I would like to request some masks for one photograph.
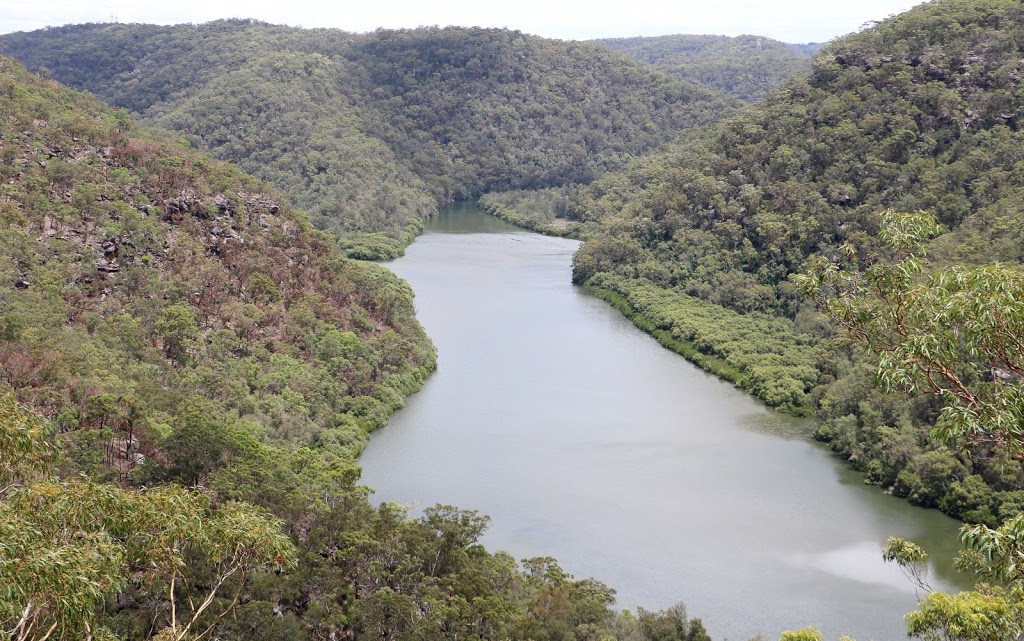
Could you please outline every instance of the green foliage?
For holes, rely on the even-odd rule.
[[[1000,590],[993,593],[968,592],[952,595],[941,593],[930,594],[922,600],[920,609],[907,615],[908,632],[910,636],[928,641],[996,641],[1018,638],[1022,631],[1021,621],[1022,613],[1020,604],[1009,601]]]
[[[862,273],[847,271],[821,259],[813,263],[808,277],[800,280],[807,292],[821,300],[832,317],[850,330],[879,355],[878,378],[885,388],[913,393],[924,390],[938,396],[944,404],[934,435],[947,442],[991,445],[1010,453],[1021,453],[1024,400],[1014,378],[1024,375],[1024,347],[1019,338],[1024,332],[1024,317],[1018,307],[1024,291],[1024,276],[1016,269],[995,264],[972,269],[956,266],[922,278],[923,239],[939,230],[933,218],[921,215],[899,215],[889,212],[884,215],[882,239],[901,256],[896,262],[875,264]]]
[[[637,618],[639,626],[645,638],[654,641],[711,641],[708,636],[700,619],[689,619],[685,605],[680,603],[663,611],[655,613],[639,609]]]
[[[187,305],[180,303],[166,307],[156,328],[164,343],[164,352],[171,359],[180,364],[186,364],[191,350],[195,346],[198,327],[191,308]]]
[[[950,506],[948,501],[953,499],[947,496],[952,490],[952,483],[962,480],[967,475],[965,466],[947,450],[941,449],[925,452],[914,456],[900,473],[894,485],[894,494],[907,498],[913,503],[926,507]]]
[[[791,45],[761,36],[745,35],[735,37],[708,35],[680,35],[600,39],[591,42],[626,54],[680,79],[727,93],[747,102],[759,100],[792,76],[810,70],[810,56],[821,48],[819,44]]]
[[[340,239],[340,246],[347,256],[358,260],[389,261],[394,260],[404,255],[404,246],[401,242],[382,233],[346,233]]]
[[[893,562],[897,564],[908,578],[919,588],[930,591],[927,581],[928,565],[927,561],[928,555],[924,550],[912,542],[896,537],[890,537],[882,553],[883,560],[888,563]]]
[[[4,427],[0,433],[0,450],[4,455],[0,460],[0,497],[4,494],[9,487],[22,482],[48,469],[56,453],[56,449],[45,439],[46,429],[42,419],[18,405],[10,394],[0,395],[0,426]]]
[[[1018,425],[1024,402],[1018,394],[1020,370],[1020,272],[993,265],[971,269],[956,266],[925,275],[923,242],[941,230],[933,217],[923,214],[898,214],[890,211],[883,214],[882,240],[895,254],[894,259],[851,271],[825,258],[814,259],[809,273],[799,278],[800,285],[840,324],[878,356],[877,377],[884,387],[912,394],[924,388],[941,402],[934,437],[948,444],[995,447],[1019,459],[1024,444]],[[913,456],[897,476],[894,491],[923,506],[939,505],[951,514],[980,524],[963,526],[960,537],[965,549],[957,565],[1000,587],[979,584],[976,591],[952,595],[933,592],[923,599],[918,610],[907,615],[909,635],[928,640],[1007,639],[1020,637],[1024,620],[1021,589],[1024,584],[1024,515],[1018,513],[996,528],[995,495],[979,475],[967,475],[966,465],[942,447]],[[924,577],[926,556],[919,547],[901,539],[890,539],[882,558],[898,563],[918,586],[930,592]],[[856,253],[851,249],[845,259],[860,268]],[[997,368],[1011,373],[1001,377]]]
[[[160,487],[142,491],[130,491],[80,480],[64,481],[42,474],[5,487],[0,494],[0,624],[5,638],[22,640],[111,638],[111,631],[100,628],[102,602],[128,589],[129,585],[150,596],[161,610],[170,605],[170,621],[160,614],[151,629],[167,628],[172,638],[185,639],[200,616],[212,606],[221,618],[237,603],[238,593],[227,604],[216,599],[228,577],[242,587],[252,572],[289,563],[294,548],[276,521],[251,506],[233,502],[213,509],[205,496],[175,487]],[[0,397],[0,460],[13,460],[24,450],[45,451],[39,417],[9,396]],[[200,589],[206,598],[194,603],[190,583],[199,571],[213,578]],[[176,589],[188,594],[188,606],[175,613]],[[42,473],[35,460],[22,461],[22,468]],[[158,595],[170,583],[166,597]]]
[[[961,531],[961,542],[969,553],[961,558],[961,567],[971,571],[984,580],[1017,585],[1024,583],[1024,521],[1024,515],[1019,514],[995,529],[983,525],[965,526]]]
[[[807,392],[816,384],[819,374],[816,368],[815,341],[812,337],[798,334],[787,320],[760,314],[743,315],[680,293],[663,290],[642,279],[626,279],[600,273],[589,281],[588,289],[611,303],[632,319],[640,328],[652,334],[664,345],[683,355],[703,368],[724,378],[747,390],[771,406],[797,414],[805,413],[808,408]]]
[[[577,238],[583,237],[586,233],[586,227],[579,222],[570,220],[569,204],[578,192],[579,186],[564,186],[538,190],[520,190],[486,193],[479,199],[478,204],[484,211],[513,224],[549,235]]]
[[[411,290],[383,268],[344,261],[326,239],[311,229],[302,215],[278,204],[278,197],[244,174],[162,139],[123,133],[126,121],[92,99],[31,76],[9,59],[2,59],[0,88],[22,98],[5,103],[0,119],[26,141],[24,170],[8,179],[5,198],[19,207],[20,218],[6,219],[3,233],[11,250],[0,259],[6,292],[0,299],[0,322],[7,340],[0,350],[1,382],[49,416],[56,417],[77,451],[66,462],[98,474],[112,465],[124,479],[145,459],[148,478],[171,478],[199,484],[239,452],[247,452],[241,418],[265,428],[261,438],[307,445],[342,414],[349,399],[376,395],[383,399],[382,412],[392,412],[434,366],[433,350],[413,316]],[[93,143],[76,142],[62,122],[91,122]],[[64,184],[65,193],[54,193],[49,185],[70,172],[81,181]],[[200,415],[187,415],[188,399],[206,400]],[[78,196],[90,207],[90,213],[66,205]],[[167,425],[166,434],[157,433],[150,425]],[[31,284],[18,290],[19,278]]]
[[[835,255],[846,243],[869,253],[877,251],[878,212],[887,208],[933,211],[947,228],[975,219],[954,242],[969,242],[975,261],[987,257],[1017,260],[1020,251],[998,237],[1005,230],[1015,239],[1014,206],[1022,198],[1015,176],[1022,134],[1001,115],[1011,116],[1012,103],[1000,102],[1007,109],[995,114],[987,97],[1013,88],[1007,75],[1020,60],[1015,43],[1017,4],[993,0],[981,3],[951,2],[925,5],[860,33],[831,43],[818,56],[811,75],[794,78],[762,102],[708,129],[686,133],[682,140],[588,187],[570,207],[577,219],[603,221],[578,260],[578,282],[601,270],[625,274],[647,263],[660,264],[661,270],[646,276],[661,286],[671,287],[741,311],[765,310],[795,316],[800,300],[787,281],[811,254]],[[944,12],[961,12],[956,24],[976,24],[974,29],[961,28],[954,40],[926,35],[948,19]],[[975,67],[967,63],[966,55],[996,41]]]
[[[810,262],[809,272],[797,282],[841,325],[878,355],[876,378],[885,390],[912,394],[925,393],[935,397],[933,439],[958,447],[961,452],[1019,459],[1021,450],[1020,417],[1023,405],[1016,382],[1024,355],[1017,337],[1022,333],[1019,305],[1023,282],[1019,270],[997,264],[973,268],[954,266],[925,274],[925,240],[940,231],[935,219],[925,214],[883,213],[881,238],[895,254],[891,260],[876,262],[864,268],[852,248],[844,258],[851,268],[820,257]],[[1014,512],[999,505],[1010,496],[993,491],[990,485],[1007,485],[1008,478],[993,474],[994,468],[974,463],[983,474],[973,474],[943,447],[932,451],[898,457],[900,468],[892,486],[895,493],[923,506],[936,506],[963,520],[993,526]]]
[[[779,641],[823,641],[823,637],[821,633],[817,628],[811,627],[807,627],[794,631],[787,631],[782,634]]]
[[[958,558],[958,568],[973,573],[980,581],[975,590],[958,594],[930,593],[922,601],[918,610],[907,615],[908,633],[912,636],[930,641],[989,639],[993,640],[1017,638],[1024,630],[1024,593],[1021,588],[1024,577],[1021,563],[1024,558],[1024,515],[1018,514],[996,529],[983,525],[963,526],[960,537],[965,550]],[[886,552],[887,561],[891,555],[904,567],[923,562],[924,552],[906,541],[891,540]],[[898,541],[897,553],[890,555],[889,550],[894,547],[893,541]]]

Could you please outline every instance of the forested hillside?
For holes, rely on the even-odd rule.
[[[3,269],[4,382],[19,391],[20,400],[43,407],[67,427],[120,427],[142,408],[175,408],[184,396],[203,397],[223,411],[264,426],[267,438],[283,443],[308,444],[326,429],[350,430],[338,445],[357,452],[361,433],[378,426],[433,367],[433,348],[413,316],[411,289],[382,267],[345,260],[278,193],[229,166],[195,153],[168,139],[142,136],[131,118],[82,95],[34,79],[5,58],[2,157],[4,244]],[[142,438],[143,455],[160,430]]]
[[[660,613],[616,614],[611,608],[615,592],[593,579],[575,580],[548,557],[518,563],[506,554],[487,552],[478,543],[487,517],[450,507],[430,508],[417,520],[395,505],[371,506],[354,460],[367,438],[434,367],[434,350],[412,315],[411,289],[383,267],[346,259],[271,187],[172,139],[143,132],[126,113],[27,72],[10,58],[0,57],[0,427],[0,627],[6,639],[57,639],[282,639],[600,638],[613,628],[643,639],[706,639],[702,625],[677,607]]]
[[[745,35],[738,37],[678,34],[665,36],[603,39],[589,41],[604,47],[627,54],[677,78],[726,93],[748,102],[758,100],[796,74],[804,73],[810,69],[810,57],[821,46],[816,44],[792,45],[761,36]]]
[[[594,183],[563,208],[567,217],[598,227],[575,259],[574,278],[625,302],[653,330],[727,364],[724,374],[775,406],[813,409],[824,421],[817,434],[867,475],[867,480],[922,505],[934,506],[971,521],[993,523],[1019,512],[1024,496],[1020,463],[1001,459],[999,448],[955,453],[928,438],[940,404],[933,395],[907,401],[902,396],[883,394],[872,385],[873,363],[813,313],[791,280],[811,256],[838,257],[853,251],[877,263],[891,254],[877,239],[881,211],[925,211],[935,214],[948,232],[931,242],[930,268],[998,261],[1019,266],[1022,259],[1024,135],[1019,128],[1024,109],[1021,81],[1024,64],[1024,7],[1010,0],[937,0],[828,45],[814,60],[811,73],[791,80],[759,104]],[[779,339],[790,348],[769,347]],[[991,364],[978,363],[982,377]]]
[[[308,210],[316,226],[350,234],[348,244],[352,254],[369,257],[393,255],[419,230],[419,221],[441,203],[494,190],[547,187],[586,182],[675,137],[683,129],[720,118],[734,109],[732,98],[673,79],[623,55],[589,44],[544,39],[506,30],[466,28],[426,28],[355,35],[335,30],[308,30],[237,20],[171,27],[109,24],[80,25],[3,36],[4,51],[72,86],[90,90],[108,102],[143,115],[149,122],[181,133],[191,144],[239,166],[285,191],[295,204]]]

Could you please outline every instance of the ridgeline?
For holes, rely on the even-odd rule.
[[[423,220],[440,204],[493,191],[585,183],[672,139],[682,130],[732,113],[738,103],[724,94],[679,81],[621,54],[590,44],[543,39],[508,30],[452,27],[351,34],[335,30],[310,30],[239,20],[170,27],[110,24],[77,25],[2,36],[4,50],[28,66],[142,116],[146,122],[179,133],[192,144],[275,185],[309,213],[315,225],[340,234],[350,255],[365,258],[394,258],[419,231]]]
[[[628,55],[682,80],[726,93],[746,102],[757,101],[795,75],[809,71],[811,56],[823,46],[817,43],[794,45],[757,35],[745,35],[736,37],[703,35],[678,34],[665,36],[598,39],[590,42]]]

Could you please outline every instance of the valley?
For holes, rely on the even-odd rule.
[[[933,0],[824,44],[792,45],[756,36],[672,36],[577,42],[484,27],[426,27],[357,33],[235,19],[171,26],[95,22],[0,36],[0,639],[279,639],[685,641],[764,636],[790,641],[831,638],[1014,639],[1024,633],[1019,533],[1024,524],[1024,340],[1021,214],[1024,209],[1024,10],[1013,0]]]

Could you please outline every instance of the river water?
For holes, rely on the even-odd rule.
[[[521,558],[550,555],[577,578],[592,576],[618,590],[618,606],[659,610],[683,600],[692,616],[700,616],[714,639],[741,641],[759,634],[772,641],[784,630],[816,624],[830,640],[846,633],[860,641],[906,639],[902,615],[916,607],[917,594],[898,568],[883,563],[879,553],[889,535],[911,538],[931,552],[933,588],[966,588],[966,581],[951,570],[958,523],[934,511],[922,510],[880,492],[807,437],[809,422],[780,415],[665,349],[606,304],[570,284],[570,264],[577,242],[526,232],[481,213],[473,204],[458,204],[445,210],[390,268],[415,288],[417,315],[439,349],[439,369],[373,439],[361,459],[365,483],[376,490],[375,502],[395,500],[422,508],[439,502],[479,510],[493,518],[483,543]]]

